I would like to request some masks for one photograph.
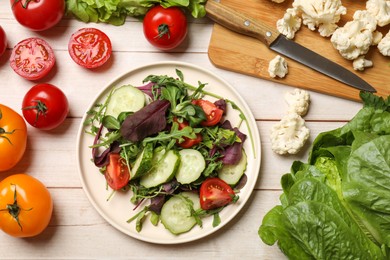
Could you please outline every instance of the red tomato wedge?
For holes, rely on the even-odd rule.
[[[68,50],[71,57],[77,64],[83,67],[91,69],[99,67],[105,63],[110,58],[112,51],[112,47],[111,42],[108,36],[103,32],[95,28],[83,28],[72,34],[72,35],[68,44]]]
[[[206,121],[202,121],[201,124],[203,126],[213,126],[219,123],[221,119],[223,114],[223,110],[219,108],[213,103],[207,100],[199,99],[197,100],[193,100],[193,102],[192,103],[198,106],[200,106],[205,113],[206,117]]]
[[[183,137],[184,139],[184,141],[180,143],[178,143],[179,146],[185,149],[193,146],[200,143],[202,140],[203,139],[201,134],[197,132],[196,137],[197,138],[191,139],[187,137]],[[178,127],[179,130],[183,129],[185,127],[189,126],[188,122],[184,120],[181,122],[180,122],[175,118],[174,117],[174,122],[178,123],[179,126]]]
[[[105,177],[108,184],[113,190],[118,190],[122,188],[127,185],[127,184],[130,179],[130,174],[129,169],[124,159],[117,153],[110,153],[109,158],[109,164],[106,166]]]
[[[201,186],[200,191],[200,203],[202,209],[207,210],[218,208],[227,205],[232,202],[235,195],[235,193],[231,187],[224,181],[216,177],[212,178],[209,178],[204,181]]]
[[[42,78],[48,74],[54,66],[55,62],[55,58],[53,50],[47,42],[40,38],[32,37],[33,38],[28,38],[16,44],[12,51],[10,59],[10,65],[13,70],[19,75],[26,79],[31,80],[37,80]]]

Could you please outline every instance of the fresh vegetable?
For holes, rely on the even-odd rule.
[[[15,174],[6,178],[0,182],[0,228],[9,235],[16,237],[31,237],[36,236],[43,232],[47,227],[51,219],[53,207],[53,202],[49,191],[39,180],[26,174]]]
[[[44,39],[33,37],[23,40],[15,45],[12,51],[10,59],[10,65],[13,70],[19,75],[26,79],[31,80],[37,80],[42,78],[48,74],[54,66],[55,62],[55,58],[54,53],[52,49],[48,43]]]
[[[106,111],[106,115],[110,115],[116,118],[118,117],[120,113],[125,112],[134,112],[139,110],[144,106],[146,101],[144,93],[136,87],[129,85],[125,85],[119,88],[118,88],[111,94],[110,99],[107,105]]]
[[[231,187],[225,182],[223,180],[216,177],[212,177],[214,178],[209,178],[205,180],[202,184],[200,188],[200,202],[201,208],[205,210],[209,210],[225,206],[231,203],[235,197],[235,193]]]
[[[284,78],[288,73],[288,65],[286,59],[279,55],[277,55],[269,62],[268,71],[269,75],[273,78],[277,77],[282,78]]]
[[[280,199],[282,204],[275,207],[266,214],[259,229],[259,236],[265,244],[272,245],[277,242],[281,250],[291,259],[328,259],[336,257],[342,259],[346,258],[365,259],[388,259],[390,250],[390,211],[389,207],[390,167],[390,96],[385,99],[366,92],[361,92],[361,97],[365,105],[351,121],[339,128],[319,134],[313,143],[307,163],[298,161],[294,162],[291,168],[291,172],[284,175],[281,180],[283,193]]]
[[[176,234],[188,231],[194,226],[193,218],[189,224],[175,223],[183,218],[168,213],[164,216],[165,212],[176,211],[175,205],[180,208],[177,213],[186,215],[189,211],[198,225],[202,225],[201,217],[213,215],[214,219],[213,225],[219,225],[218,213],[229,203],[235,202],[238,198],[227,183],[218,194],[231,194],[227,196],[215,198],[210,197],[210,209],[197,209],[196,205],[187,199],[182,200],[182,193],[191,190],[197,198],[197,204],[201,203],[199,195],[202,184],[207,179],[214,179],[222,167],[227,164],[233,165],[240,162],[243,157],[243,144],[247,136],[239,131],[240,124],[246,120],[239,107],[229,100],[225,100],[215,94],[203,91],[205,84],[199,83],[198,87],[191,86],[183,80],[184,76],[181,71],[176,70],[177,77],[173,77],[161,75],[149,75],[144,80],[145,85],[136,87],[146,95],[147,104],[135,111],[117,111],[114,116],[107,114],[108,108],[113,101],[117,108],[123,108],[127,99],[119,99],[115,93],[119,93],[124,97],[126,90],[131,97],[134,89],[122,86],[114,88],[108,95],[104,103],[95,105],[93,110],[89,111],[85,124],[92,126],[88,132],[94,136],[94,142],[92,146],[92,155],[95,165],[103,172],[109,168],[111,155],[115,153],[129,169],[131,177],[127,184],[123,186],[122,191],[131,190],[132,194],[131,202],[138,206],[146,200],[151,201],[127,221],[130,222],[136,220],[136,230],[140,232],[147,213],[151,215],[152,224],[156,226],[160,219],[168,230]],[[213,111],[217,111],[222,115],[209,126],[203,126],[202,122],[207,122],[207,116],[214,113],[196,104],[206,104]],[[234,118],[234,112],[238,112],[236,116],[239,120],[236,127],[232,127],[230,122],[223,118],[229,103],[233,110],[229,113]],[[181,145],[189,140],[197,140],[190,150]],[[245,180],[244,167],[236,166],[243,171],[237,174]],[[208,100],[207,95],[217,99],[214,103],[202,102]],[[243,187],[235,187],[237,192]],[[166,205],[165,201],[170,201],[171,205]],[[178,231],[171,226],[177,226]]]
[[[127,185],[127,184],[130,179],[130,173],[128,165],[127,165],[125,160],[117,153],[110,153],[109,156],[109,163],[106,167],[105,173],[105,177],[108,184],[113,190],[117,190],[122,188]]]
[[[7,39],[6,34],[2,27],[0,25],[0,58],[3,55],[7,47]]]
[[[381,40],[377,46],[380,53],[385,56],[390,56],[390,30]]]
[[[190,12],[194,18],[199,18],[205,16],[206,12],[204,6],[207,0],[186,0],[188,1],[176,0],[167,1],[159,0],[136,0],[132,1],[122,0],[106,0],[104,6],[95,1],[81,0],[65,0],[68,13],[73,15],[84,22],[103,22],[118,25],[123,25],[127,16],[142,18],[150,9],[156,5],[160,5],[166,8],[175,6],[183,8]]]
[[[246,151],[242,151],[242,155],[240,160],[235,164],[225,164],[218,172],[218,178],[219,178],[224,181],[228,184],[234,187],[240,181],[246,170],[247,164],[247,156],[245,152]]]
[[[215,104],[210,101],[201,99],[197,99],[199,100],[193,100],[192,103],[200,107],[201,107],[205,114],[206,118],[206,120],[201,122],[202,127],[203,126],[213,126],[217,124],[221,121],[224,111],[216,106]]]
[[[6,171],[14,167],[22,158],[25,152],[27,143],[27,127],[25,122],[22,117],[16,112],[12,109],[4,105],[0,104],[0,171]]]
[[[105,33],[98,29],[94,28],[82,28],[77,31],[71,35],[68,45],[68,50],[69,54],[74,61],[79,65],[86,68],[91,69],[99,67],[106,63],[110,57],[112,52],[112,47],[111,42],[109,38]]]
[[[306,115],[308,111],[310,103],[310,96],[308,92],[308,91],[301,89],[296,88],[295,90],[289,91],[285,93],[284,98],[286,102],[288,105],[288,113],[295,113],[301,116],[302,117]]]
[[[24,26],[34,31],[41,31],[46,30],[52,27],[58,23],[62,18],[64,14],[65,10],[65,0],[42,0],[38,1],[28,0],[10,0],[11,5],[14,16],[19,23]]]
[[[143,31],[146,38],[152,45],[160,49],[164,50],[168,50],[173,49],[180,45],[186,37],[187,33],[187,20],[185,15],[183,11],[178,7],[173,7],[165,8],[161,6],[157,5],[149,10],[146,14],[143,20]]]
[[[200,133],[196,133],[195,138],[183,137],[183,140],[179,142],[179,140],[178,139],[177,143],[181,148],[185,149],[190,148],[202,142],[202,136]],[[178,130],[181,130],[185,128],[185,127],[189,127],[189,123],[185,120],[182,120],[182,122],[180,122],[176,119],[178,118],[174,118],[174,122],[178,123]]]
[[[25,95],[22,104],[22,109],[23,115],[27,122],[34,127],[44,130],[50,130],[55,128],[62,124],[66,117],[69,111],[69,106],[68,101],[64,93],[57,87],[51,84],[43,83],[33,86]]]
[[[302,24],[302,20],[300,16],[299,15],[298,10],[294,8],[288,8],[285,12],[282,18],[279,19],[276,24],[276,27],[279,32],[284,35],[289,39],[293,39],[295,36],[296,32],[300,29]],[[275,2],[284,2],[284,0],[272,0]]]

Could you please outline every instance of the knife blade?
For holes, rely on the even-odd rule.
[[[218,0],[208,0],[205,6],[207,16],[217,23],[229,29],[238,33],[258,39],[266,45],[272,50],[292,59],[321,73],[357,89],[370,92],[376,92],[375,88],[352,72],[338,64],[299,44],[293,41],[288,39],[274,28],[268,25],[224,5]]]

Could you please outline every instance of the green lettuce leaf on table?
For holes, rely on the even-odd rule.
[[[281,204],[270,210],[263,219],[258,233],[263,242],[269,245],[277,244],[283,253],[291,259],[390,259],[390,105],[390,98],[385,99],[370,93],[361,92],[361,96],[364,106],[350,122],[340,128],[321,133],[317,136],[312,145],[307,163],[297,161],[293,163],[290,173],[285,174],[281,179],[283,193],[280,198]]]
[[[193,17],[198,18],[205,16],[206,12],[204,6],[207,0],[65,0],[66,2],[67,13],[72,15],[84,22],[102,22],[117,25],[123,25],[127,16],[142,18],[151,7],[158,4],[166,8],[174,6],[181,7],[190,12]]]

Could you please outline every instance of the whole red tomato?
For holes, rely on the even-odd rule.
[[[0,226],[1,230],[10,235],[16,237],[31,237],[40,234],[48,225],[51,219],[53,208],[53,202],[49,190],[37,179],[24,173],[11,175],[0,182]]]
[[[0,55],[1,57],[4,53],[6,49],[7,45],[7,38],[5,33],[2,27],[0,25]]]
[[[45,83],[41,83],[34,86],[25,94],[22,105],[22,109],[23,115],[27,122],[34,127],[44,130],[50,130],[55,128],[59,126],[65,119],[69,111],[68,101],[64,93],[57,87],[53,85]]]
[[[13,70],[19,75],[24,78],[30,80],[37,80],[42,78],[48,74],[55,65],[55,58],[53,50],[47,42],[40,38],[35,37],[31,37],[21,41],[15,45],[12,51],[10,59],[10,65]]]
[[[42,31],[50,28],[57,24],[62,18],[64,14],[65,8],[65,0],[10,0],[11,5],[14,16],[19,23],[24,26],[34,31]]]
[[[185,38],[187,34],[187,21],[186,17],[184,13],[179,7],[174,7],[164,8],[159,5],[150,9],[146,14],[143,21],[143,28],[144,34],[147,40],[154,46],[160,49],[165,50],[169,50],[174,48],[181,44]]]
[[[4,105],[0,104],[0,171],[6,171],[14,167],[22,158],[25,152],[27,144],[27,129],[26,124],[22,116],[12,109]]]

